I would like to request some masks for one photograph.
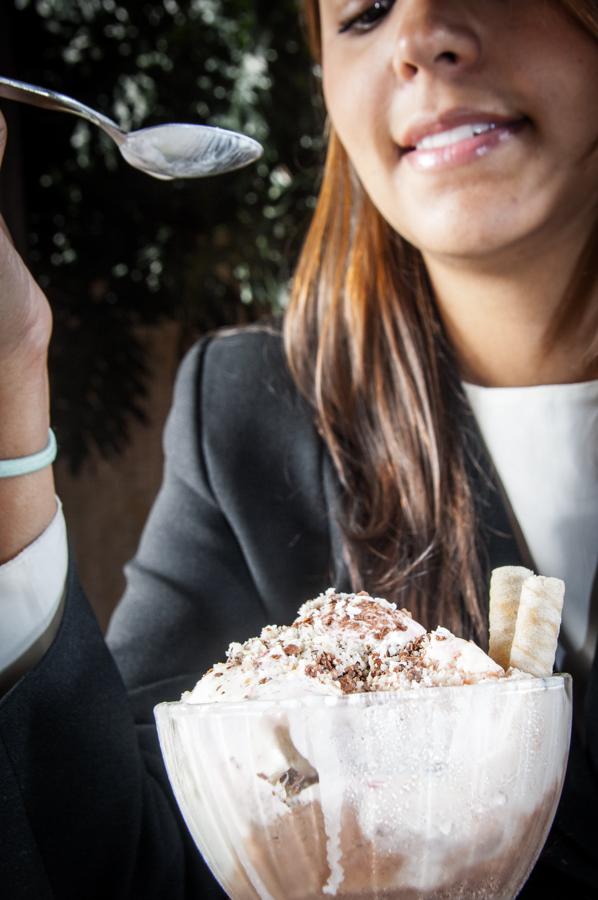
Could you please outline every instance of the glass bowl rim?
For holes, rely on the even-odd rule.
[[[274,710],[333,708],[401,706],[404,702],[413,702],[424,697],[448,697],[453,692],[466,690],[471,693],[486,690],[506,696],[513,694],[565,690],[571,696],[572,676],[567,673],[556,673],[549,676],[538,676],[481,681],[474,684],[426,686],[396,691],[380,691],[362,692],[334,695],[313,693],[294,697],[258,699],[205,701],[195,702],[184,700],[159,702],[154,708],[154,714],[175,715],[242,715],[270,712]]]

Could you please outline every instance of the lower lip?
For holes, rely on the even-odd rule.
[[[412,150],[402,154],[402,159],[419,172],[436,171],[454,168],[470,163],[487,155],[500,146],[512,140],[526,126],[526,119],[498,127],[481,134],[444,147],[429,149]]]

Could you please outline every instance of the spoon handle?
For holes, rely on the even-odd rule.
[[[72,98],[45,88],[18,81],[4,77],[0,77],[0,97],[11,100],[25,103],[41,108],[72,113],[85,119],[107,132],[119,146],[124,140],[126,135],[113,120]]]

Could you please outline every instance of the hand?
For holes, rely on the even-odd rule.
[[[45,360],[52,327],[52,318],[48,301],[14,247],[4,220],[0,214],[0,391],[3,384],[7,388],[7,379],[23,378],[23,365],[29,365],[37,359]],[[5,120],[0,112],[0,166],[2,161],[6,144],[7,132]]]
[[[44,448],[48,440],[49,414],[49,396],[47,366],[47,351],[51,333],[52,316],[47,300],[14,247],[4,221],[0,217],[0,460],[28,456]],[[37,537],[47,526],[55,513],[53,470],[49,467],[30,475],[0,479],[0,564],[10,559]],[[0,164],[6,143],[6,123],[0,113]]]

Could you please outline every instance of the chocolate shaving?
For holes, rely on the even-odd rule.
[[[362,674],[361,668],[356,664],[345,670],[338,680],[343,693],[355,693],[363,687]]]
[[[379,640],[383,640],[391,631],[396,630],[406,630],[406,626],[402,626],[400,629],[398,626],[394,629],[388,626],[387,626],[380,629],[373,634],[374,639]]]
[[[321,652],[317,658],[315,664],[310,664],[306,666],[305,673],[311,677],[316,677],[319,675],[334,671],[336,667],[337,662],[334,656],[326,652]]]
[[[414,681],[418,683],[422,681],[423,672],[422,668],[414,667],[406,671],[406,676],[409,681],[412,682]]]

